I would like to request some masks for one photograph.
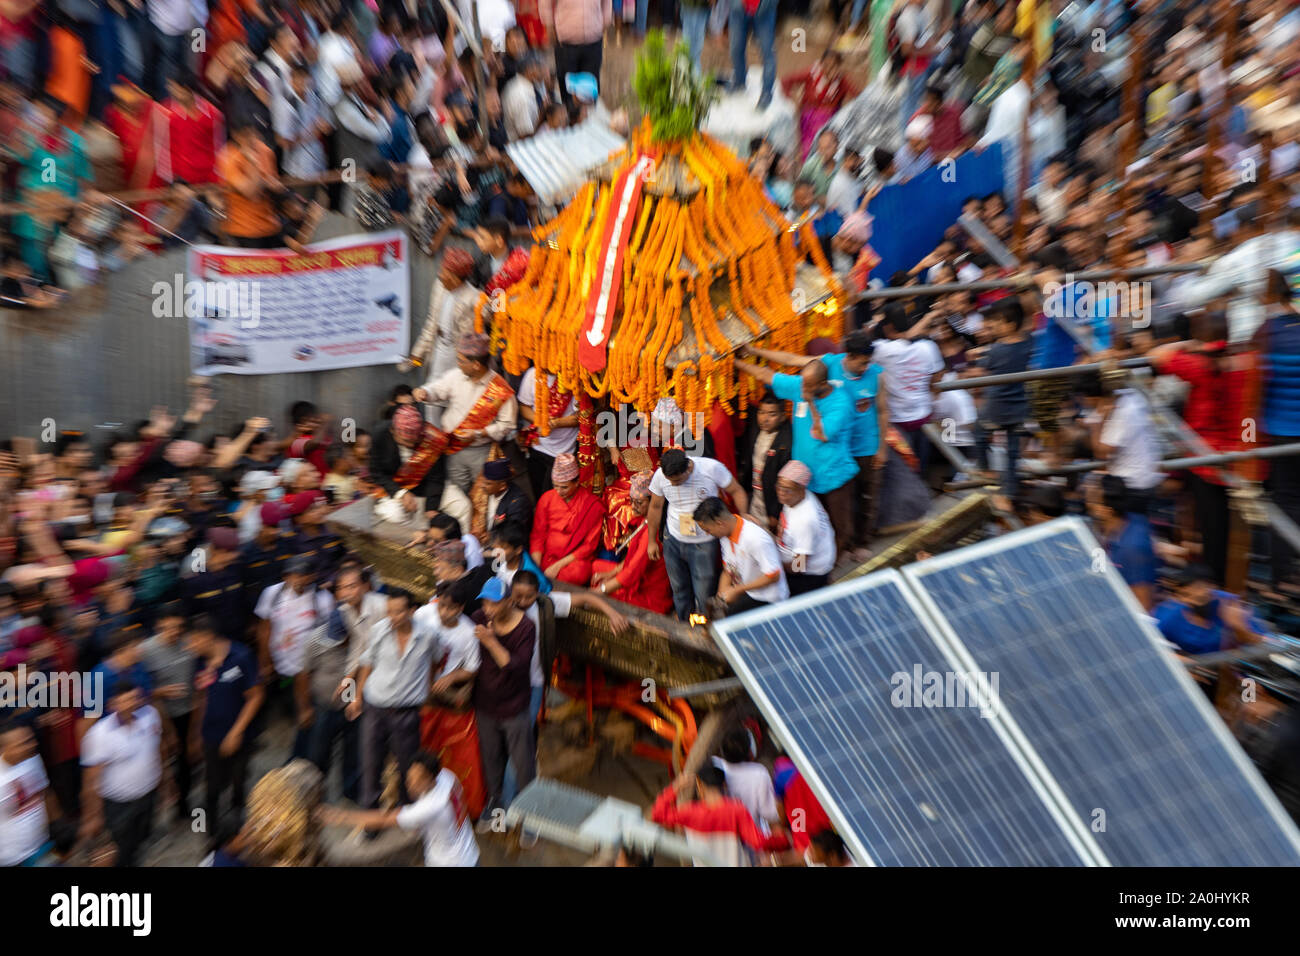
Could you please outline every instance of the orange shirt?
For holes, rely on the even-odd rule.
[[[265,143],[257,142],[246,152],[232,141],[226,144],[219,153],[216,166],[217,178],[228,185],[225,194],[227,209],[226,233],[241,238],[261,238],[280,232],[280,221],[273,204],[265,199],[251,199],[239,191],[256,178],[274,178],[276,174],[275,154]]]
[[[77,126],[87,112],[91,90],[91,75],[82,62],[86,52],[84,45],[76,33],[63,27],[54,27],[49,32],[50,54],[50,66],[45,89],[47,93],[72,108],[77,118]]]

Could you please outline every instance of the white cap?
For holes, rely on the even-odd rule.
[[[280,484],[280,478],[275,473],[264,470],[254,470],[246,473],[240,481],[240,493],[245,494],[254,494],[267,492]]]
[[[913,139],[928,139],[931,133],[933,125],[933,118],[928,114],[919,114],[910,121],[907,126],[905,132],[905,137],[910,140]]]

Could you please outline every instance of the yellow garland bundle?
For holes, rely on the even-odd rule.
[[[534,422],[541,434],[549,436],[550,430],[549,410],[551,399],[548,374],[540,372],[535,373]]]
[[[679,162],[701,185],[689,198],[645,192],[624,253],[620,301],[614,304],[605,371],[594,376],[580,366],[578,344],[601,257],[605,226],[616,203],[612,183],[588,183],[558,215],[532,232],[537,243],[523,279],[508,291],[505,306],[491,321],[492,343],[508,372],[519,375],[531,364],[539,368],[537,425],[548,425],[549,391],[542,370],[557,376],[556,388],[630,404],[647,415],[662,397],[671,395],[686,414],[708,414],[714,402],[745,412],[762,391],[752,379],[735,376],[729,340],[710,297],[714,282],[726,282],[726,306],[754,337],[764,336],[771,347],[800,351],[809,330],[790,299],[800,255],[780,213],[736,156],[711,137],[700,135],[685,144],[660,148],[660,170]],[[700,357],[667,370],[667,359],[682,342],[683,314],[689,315]],[[622,156],[623,169],[635,162],[639,149],[650,144],[649,125],[643,123],[632,135],[632,148]],[[486,295],[476,308],[476,328],[484,329]],[[813,246],[814,262],[829,276],[829,266]],[[799,243],[808,249],[806,226]]]

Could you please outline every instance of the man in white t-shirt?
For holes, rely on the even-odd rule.
[[[711,497],[697,507],[694,517],[699,527],[720,541],[723,570],[716,597],[718,602],[724,605],[728,616],[785,599],[790,593],[777,546],[771,535],[752,520],[748,521],[730,512],[720,498]]]
[[[321,807],[321,820],[328,824],[364,827],[375,830],[395,827],[420,832],[423,840],[425,865],[429,867],[472,867],[477,865],[479,854],[461,782],[453,772],[442,767],[438,757],[426,750],[414,755],[406,774],[406,788],[414,802],[393,810],[366,810],[354,811],[333,807]]]
[[[14,866],[33,863],[49,852],[49,818],[59,816],[59,809],[37,749],[35,737],[28,726],[14,722],[0,728],[0,866]]]
[[[327,621],[334,607],[334,601],[329,593],[315,587],[315,568],[310,559],[301,554],[287,560],[282,582],[265,588],[253,611],[258,619],[258,639],[262,671],[293,680],[293,695],[286,703],[292,707],[297,726],[291,758],[308,757],[312,715],[309,678],[305,668],[306,651],[309,640],[319,625]],[[285,701],[284,695],[274,695],[278,681],[272,684],[272,694]]]
[[[835,534],[828,516],[817,496],[808,492],[812,471],[802,462],[793,459],[779,470],[776,491],[782,508],[778,521],[778,546],[786,573],[790,594],[801,594],[826,585],[836,557]]]
[[[521,432],[521,442],[528,445],[528,472],[535,496],[539,497],[552,488],[551,472],[557,456],[575,453],[578,430],[577,405],[572,395],[568,396],[562,415],[554,415],[555,402],[548,407],[549,434],[542,436],[532,427],[536,420],[536,373],[534,368],[528,368],[521,380],[517,395],[520,414],[530,425]],[[556,382],[555,375],[547,375],[548,393],[554,397]]]
[[[478,24],[479,30],[484,46],[498,52],[505,50],[505,35],[516,22],[514,5],[507,0],[480,0],[477,4]],[[474,5],[467,0],[458,0],[457,6],[463,23],[468,30],[472,28]],[[469,46],[460,24],[456,24],[455,37],[453,47],[455,55],[458,59]]]
[[[1134,389],[1122,388],[1114,393],[1113,398],[1084,399],[1093,406],[1094,427],[1101,421],[1093,446],[1097,457],[1109,460],[1106,471],[1122,478],[1129,489],[1146,492],[1158,485],[1165,476],[1158,469],[1160,458],[1160,442],[1153,423],[1150,408],[1144,396]]]
[[[748,730],[739,726],[724,738],[721,748],[721,756],[715,756],[711,762],[725,773],[728,793],[746,806],[761,832],[770,833],[772,824],[781,822],[771,771],[762,764],[754,761],[753,740]]]
[[[466,605],[465,589],[452,582],[443,582],[438,587],[433,599],[414,613],[413,619],[416,626],[426,629],[437,638],[438,647],[433,657],[440,662],[432,685],[434,693],[445,700],[464,697],[467,704],[473,679],[481,663],[480,644],[474,632],[474,624],[465,613]]]
[[[505,84],[501,94],[502,111],[506,135],[512,142],[529,137],[537,130],[541,117],[542,100],[538,92],[544,88],[546,68],[540,54],[531,51],[522,58],[515,76]]]
[[[890,303],[880,326],[886,338],[876,342],[873,352],[873,360],[884,368],[890,421],[904,434],[919,459],[923,471],[928,457],[928,442],[920,428],[933,417],[935,388],[946,369],[939,347],[928,338],[908,337],[914,321],[900,304]]]
[[[718,547],[713,537],[696,525],[695,510],[707,498],[729,495],[739,513],[749,513],[749,497],[725,465],[711,458],[689,458],[680,447],[665,450],[649,485],[652,498],[647,518],[647,556],[652,562],[660,557],[660,531],[666,515],[668,532],[664,535],[662,552],[673,595],[674,608],[678,619],[686,621],[692,613],[703,614],[716,589],[718,577]]]
[[[145,694],[130,681],[122,680],[110,691],[109,706],[111,712],[90,726],[81,742],[81,761],[83,772],[81,838],[94,838],[106,825],[116,846],[118,866],[127,867],[136,865],[138,852],[150,835],[156,794],[162,773],[161,754],[162,721],[156,710],[144,702]]]

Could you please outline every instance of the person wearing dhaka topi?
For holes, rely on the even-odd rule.
[[[428,426],[418,408],[410,404],[398,406],[393,414],[389,430],[377,435],[372,445],[369,468],[379,496],[374,509],[377,520],[414,527],[425,527],[425,508],[439,508],[445,492],[445,461],[432,452],[433,426]]]
[[[471,254],[461,248],[448,248],[444,254],[439,275],[433,286],[428,315],[420,335],[408,356],[398,364],[398,370],[405,373],[420,365],[426,367],[428,380],[435,381],[455,368],[458,344],[465,335],[473,332],[474,306],[482,292],[468,281],[474,270],[475,262]],[[441,424],[436,417],[434,424]]]
[[[602,593],[612,595],[630,604],[662,614],[673,613],[673,598],[666,567],[662,558],[649,560],[647,545],[650,537],[645,519],[651,502],[650,484],[652,473],[648,471],[633,474],[630,479],[629,499],[632,517],[622,538],[613,545],[615,561],[595,561],[591,586]]]
[[[584,586],[591,580],[593,557],[600,543],[605,511],[601,500],[579,484],[579,467],[575,455],[565,454],[558,456],[552,470],[552,489],[541,496],[537,503],[530,545],[531,556],[548,578]]]
[[[517,407],[514,393],[504,377],[488,368],[489,338],[479,332],[463,335],[458,346],[456,360],[458,366],[412,390],[415,401],[442,406],[442,435],[440,453],[446,457],[447,481],[459,488],[467,498],[487,459],[493,443],[507,440],[515,430]]]
[[[778,522],[778,544],[791,595],[801,594],[827,585],[835,562],[835,533],[827,513],[818,498],[807,489],[813,479],[810,468],[799,460],[791,460],[778,472],[777,495],[782,506]]]

